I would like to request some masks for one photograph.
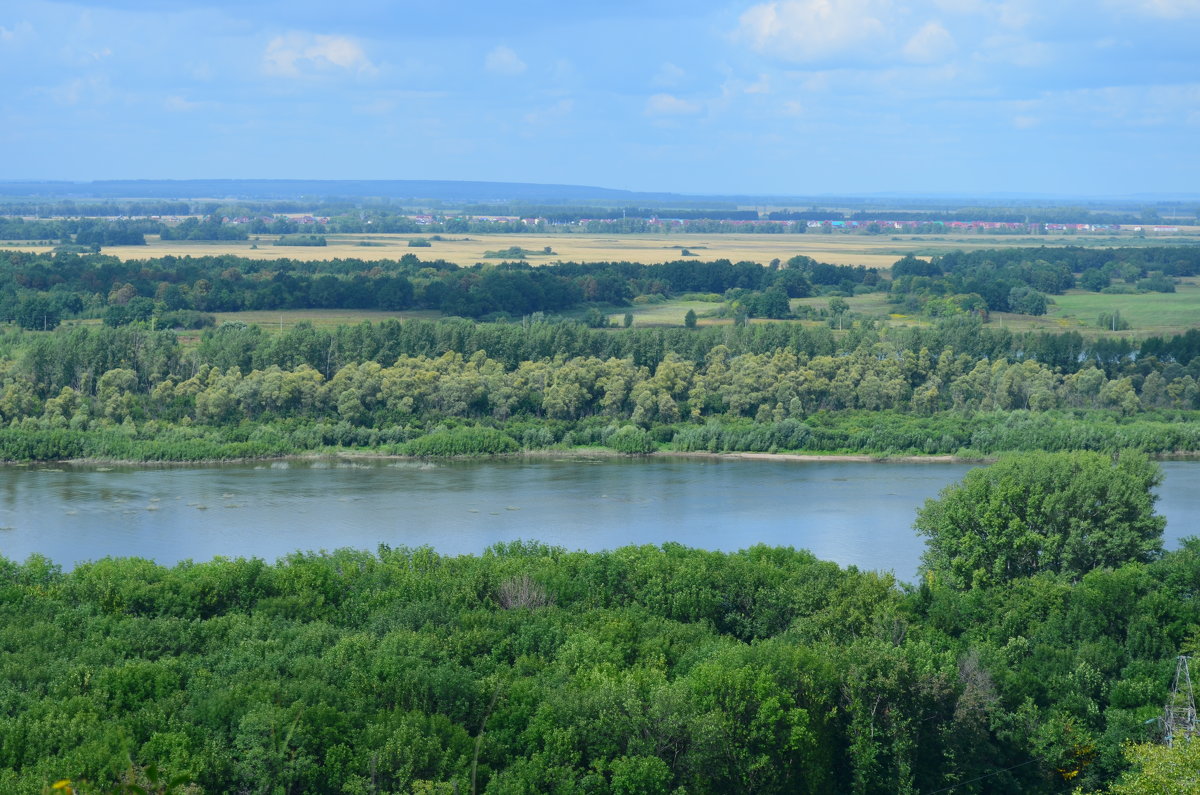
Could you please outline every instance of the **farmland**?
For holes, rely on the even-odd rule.
[[[236,322],[258,325],[268,332],[290,329],[300,323],[307,323],[319,328],[333,328],[340,325],[351,325],[366,321],[376,323],[388,319],[408,320],[413,319],[435,319],[441,315],[437,311],[420,310],[392,311],[345,309],[291,309],[274,311],[262,310],[250,310],[235,312],[214,312],[217,323]]]
[[[1107,294],[1074,289],[1054,297],[1046,315],[1033,316],[1007,312],[991,312],[988,327],[1018,331],[1077,331],[1089,336],[1109,336],[1131,338],[1182,333],[1200,323],[1200,279],[1194,277],[1181,280],[1175,293]],[[624,311],[607,314],[611,324],[620,324],[626,310],[632,315],[636,326],[682,326],[684,316],[689,309],[696,312],[699,325],[729,324],[733,319],[712,317],[723,304],[681,299],[658,303],[635,305]],[[927,326],[935,323],[932,318],[904,314],[880,292],[845,298],[852,314],[862,317],[879,319],[896,326]],[[1114,332],[1096,325],[1099,314],[1115,312],[1131,327]],[[807,307],[824,310],[830,302],[827,295],[790,300],[793,311]],[[815,321],[805,320],[796,322],[811,324]]]
[[[622,261],[652,264],[681,259],[685,247],[698,263],[722,259],[767,263],[802,253],[818,261],[886,269],[906,252],[929,256],[938,246],[950,250],[1015,250],[1026,238],[967,236],[935,241],[918,239],[890,240],[862,236],[796,235],[709,235],[685,236],[627,236],[607,238],[568,234],[554,238],[511,235],[481,236],[434,242],[430,247],[409,248],[407,236],[339,237],[326,247],[278,247],[267,244],[252,249],[253,242],[193,243],[152,239],[148,246],[104,248],[104,253],[122,255],[130,264],[165,256],[230,254],[252,260],[300,259],[315,263],[339,258],[398,259],[411,252],[426,261],[446,258],[466,266],[485,252],[515,247],[525,251],[528,263],[536,267],[564,261]],[[989,325],[1019,331],[1078,331],[1084,334],[1138,338],[1156,334],[1177,334],[1192,328],[1200,317],[1200,277],[1181,278],[1174,293],[1110,294],[1073,289],[1053,297],[1046,314],[1039,316],[992,310]],[[409,306],[400,311],[357,308],[286,308],[255,311],[215,311],[217,323],[233,321],[260,324],[270,333],[303,322],[325,327],[391,318],[436,317],[436,309]],[[614,304],[597,306],[611,325],[621,325],[627,311],[637,326],[680,326],[687,311],[695,311],[700,326],[732,323],[717,295],[705,299],[685,293],[679,295],[635,300],[630,307]],[[857,317],[876,318],[897,326],[930,325],[932,318],[889,301],[885,293],[871,292],[847,297],[850,312]],[[819,295],[791,300],[792,311],[828,308],[828,296]],[[1098,328],[1100,314],[1116,312],[1130,327],[1114,331]],[[584,320],[584,309],[563,309],[565,316]],[[1107,243],[1113,241],[1072,238],[1070,243]],[[809,324],[821,322],[819,318],[796,321]],[[540,253],[548,246],[553,254]],[[1120,241],[1127,248],[1131,239]]]
[[[1121,318],[1129,322],[1131,329],[1117,334],[1136,337],[1152,334],[1181,333],[1200,324],[1200,284],[1195,277],[1183,280],[1174,293],[1149,293],[1122,295],[1114,295],[1072,290],[1061,296],[1055,296],[1055,305],[1049,308],[1051,317],[1085,325],[1095,330],[1098,316],[1102,313],[1119,312]]]
[[[428,246],[409,247],[409,240],[430,238],[422,235],[326,235],[327,246],[274,246],[277,236],[259,235],[245,241],[164,241],[153,235],[147,236],[147,246],[106,246],[103,252],[127,260],[142,260],[165,256],[207,256],[230,254],[261,260],[285,258],[309,261],[339,258],[370,259],[396,259],[411,253],[424,260],[442,259],[462,266],[486,261],[485,252],[516,248],[527,250],[526,260],[535,265],[559,261],[629,261],[653,264],[685,258],[685,249],[698,260],[723,259],[764,263],[799,255],[834,264],[885,268],[906,254],[925,256],[955,250],[1041,246],[1113,247],[1118,246],[1175,244],[1200,240],[1200,229],[1184,227],[1180,235],[1142,240],[1131,236],[1099,236],[1071,235],[1017,236],[971,234],[927,236],[920,235],[800,234],[682,234],[636,235],[547,234],[445,235]],[[46,250],[42,247],[16,245],[27,250]],[[552,253],[541,254],[547,246]]]

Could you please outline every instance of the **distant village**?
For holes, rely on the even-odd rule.
[[[1070,233],[1145,232],[1167,234],[1180,232],[1179,226],[1137,226],[1095,223],[1040,223],[977,221],[863,220],[818,220],[796,221],[769,220],[688,219],[664,217],[651,217],[643,220],[649,225],[665,230],[683,230],[699,221],[706,223],[719,222],[722,226],[759,228],[764,225],[778,226],[781,231],[801,226],[813,231],[880,231],[908,233],[930,232],[930,226],[952,232]],[[571,221],[552,221],[542,218],[494,215],[457,216],[471,222],[502,224],[519,224],[532,228],[585,228],[599,224],[618,224],[617,220],[609,218],[583,218]],[[420,227],[443,223],[448,216],[414,214],[403,216]],[[330,217],[306,215],[288,215],[287,219],[299,225],[328,225]],[[241,217],[222,217],[223,224],[241,225],[261,221],[269,223],[277,219],[272,217]],[[155,219],[170,225],[181,222],[183,218],[164,217]]]
[[[687,218],[663,216],[646,216],[557,219],[511,215],[443,214],[394,214],[382,219],[350,219],[344,216],[321,216],[308,214],[238,215],[207,217],[208,224],[217,221],[223,226],[243,227],[252,233],[268,232],[267,227],[283,222],[297,231],[304,228],[334,233],[363,231],[388,226],[399,219],[412,229],[435,231],[466,232],[465,224],[473,225],[472,232],[627,232],[663,233],[667,232],[784,233],[938,234],[942,233],[977,234],[1179,234],[1183,230],[1177,225],[1097,223],[1057,223],[971,220],[811,218],[782,220],[764,213],[754,218],[751,211],[739,211],[740,217],[698,217],[692,211]],[[150,221],[171,227],[202,218],[195,215],[146,215],[114,217],[115,221]]]

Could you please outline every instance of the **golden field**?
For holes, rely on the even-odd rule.
[[[677,234],[627,235],[553,234],[449,235],[427,247],[408,247],[408,240],[422,235],[393,234],[327,235],[327,247],[273,246],[276,236],[261,235],[257,240],[208,242],[162,241],[155,236],[147,236],[147,246],[106,247],[103,252],[129,261],[164,256],[204,256],[232,254],[253,259],[321,260],[338,258],[395,259],[411,252],[423,260],[442,259],[460,265],[500,261],[484,259],[485,252],[515,247],[538,252],[548,245],[554,254],[528,254],[527,261],[534,265],[558,261],[589,261],[622,260],[644,263],[657,263],[679,259],[685,247],[700,260],[728,259],[732,261],[746,260],[765,264],[776,258],[784,260],[800,254],[833,264],[887,267],[909,252],[921,256],[953,250],[964,249],[1078,245],[1083,246],[1117,246],[1195,242],[1200,229],[1184,228],[1178,236],[1147,238],[1073,235],[1015,236],[974,234],[925,236],[920,235],[802,234]],[[24,250],[38,251],[46,247],[16,245]]]

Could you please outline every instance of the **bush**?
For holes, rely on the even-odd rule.
[[[547,594],[546,589],[534,580],[527,573],[504,581],[497,590],[496,601],[504,609],[535,609],[553,605],[555,601],[552,595]]]
[[[490,455],[518,452],[519,446],[513,438],[495,429],[483,427],[460,427],[452,429],[440,429],[411,441],[404,448],[408,455],[423,457],[436,457]]]
[[[272,244],[276,246],[322,247],[327,246],[327,241],[325,237],[320,235],[284,235]]]
[[[644,454],[653,452],[655,448],[654,442],[646,431],[636,426],[626,424],[608,436],[607,446],[619,452],[629,454]]]
[[[215,326],[215,315],[192,310],[182,309],[162,313],[157,320],[157,326],[161,328],[180,329],[201,329]]]

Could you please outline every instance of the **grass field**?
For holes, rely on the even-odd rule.
[[[218,323],[235,322],[261,325],[265,331],[274,332],[288,329],[302,322],[307,322],[316,327],[330,328],[340,325],[352,325],[367,321],[376,323],[386,319],[436,319],[442,316],[439,312],[422,310],[400,311],[321,309],[224,312],[214,313]]]
[[[1038,317],[1002,312],[991,312],[989,327],[1054,332],[1073,330],[1091,336],[1142,337],[1159,334],[1177,334],[1200,325],[1200,278],[1184,279],[1174,294],[1150,293],[1135,295],[1109,295],[1073,290],[1064,295],[1054,297],[1047,315]],[[440,314],[433,311],[311,310],[255,311],[216,313],[217,322],[241,322],[260,325],[269,333],[285,330],[301,322],[308,322],[319,328],[392,318],[404,320],[413,318],[436,319]],[[662,303],[634,305],[625,309],[607,312],[606,317],[613,326],[620,327],[627,311],[633,315],[635,327],[662,326],[681,326],[688,309],[696,312],[699,326],[729,324],[732,319],[708,317],[722,308],[720,303],[690,300],[671,300]],[[879,292],[845,299],[854,313],[885,319],[890,325],[930,325],[933,320],[917,315],[904,315]],[[1131,323],[1131,329],[1115,333],[1097,326],[1099,313],[1116,310]],[[813,297],[791,300],[793,309],[806,305],[821,308],[828,307],[829,297]],[[583,309],[566,315],[582,317]]]
[[[715,313],[722,307],[721,303],[698,301],[674,300],[656,304],[634,305],[625,310],[606,315],[613,326],[621,326],[626,310],[634,316],[634,327],[659,326],[683,326],[686,313],[691,310],[697,314],[697,325],[708,325],[731,323],[731,319],[705,317],[710,313]]]
[[[679,234],[606,236],[581,234],[444,236],[447,240],[433,241],[431,247],[409,248],[408,239],[423,235],[326,235],[329,245],[322,247],[271,246],[274,236],[260,236],[260,240],[209,242],[163,241],[148,235],[148,246],[108,247],[103,252],[129,261],[169,255],[186,256],[233,254],[253,259],[291,258],[301,260],[318,260],[339,258],[396,259],[410,253],[424,260],[443,259],[463,266],[485,261],[484,253],[514,246],[539,252],[548,245],[554,253],[530,255],[527,261],[534,265],[563,260],[585,261],[624,260],[646,263],[658,263],[681,258],[682,248],[687,248],[701,260],[725,258],[735,261],[747,260],[765,264],[776,258],[784,260],[801,253],[823,262],[886,268],[907,253],[925,256],[946,251],[964,249],[1073,245],[1099,247],[1197,242],[1200,230],[1186,230],[1191,234],[1142,240],[1131,236],[1105,237],[1055,235],[1035,236],[968,235],[912,236],[829,234]],[[28,250],[45,250],[30,246],[16,246]]]
[[[1050,308],[1050,316],[1066,320],[1074,326],[1084,326],[1098,332],[1097,320],[1100,313],[1117,311],[1131,326],[1130,330],[1117,333],[1124,336],[1144,336],[1148,334],[1176,334],[1200,326],[1200,286],[1195,279],[1190,279],[1177,286],[1176,293],[1151,293],[1132,295],[1111,295],[1073,290],[1062,296],[1054,296],[1055,305]]]
[[[1200,278],[1183,279],[1175,293],[1149,293],[1130,295],[1110,295],[1077,290],[1051,297],[1054,302],[1043,317],[999,312],[991,312],[989,327],[1018,330],[1077,331],[1092,336],[1142,337],[1163,334],[1177,334],[1200,325]],[[846,298],[852,312],[869,316],[885,318],[893,325],[920,325],[932,323],[928,318],[899,314],[896,305],[888,303],[882,293]],[[1099,314],[1116,310],[1131,324],[1131,329],[1115,332],[1097,325]],[[804,305],[827,307],[829,298],[793,299],[793,307]]]

